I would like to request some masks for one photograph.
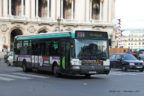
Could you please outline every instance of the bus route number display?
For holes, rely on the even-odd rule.
[[[76,37],[85,38],[83,37],[92,38],[107,38],[108,36],[106,32],[95,32],[97,31],[93,32],[95,31],[91,32],[92,31],[82,32],[78,31],[77,33],[76,31]]]

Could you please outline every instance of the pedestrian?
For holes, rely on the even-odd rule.
[[[128,51],[125,53],[131,54],[131,50],[129,48]]]
[[[131,54],[134,55],[134,52],[132,50]]]

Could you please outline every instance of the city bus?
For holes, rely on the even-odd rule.
[[[108,33],[106,32],[101,31],[85,30],[76,30],[72,31],[68,31],[52,32],[42,33],[34,35],[27,35],[29,36],[22,35],[16,36],[14,40],[14,48],[13,46],[14,54],[14,66],[17,66],[22,67],[24,72],[30,71],[31,70],[41,70],[53,72],[54,76],[59,76],[63,74],[80,75],[84,75],[90,77],[91,75],[98,74],[109,74],[110,70],[109,51],[110,41],[108,37]]]

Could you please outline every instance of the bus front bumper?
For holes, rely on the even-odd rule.
[[[88,74],[92,75],[97,74],[109,74],[110,70],[110,67],[109,66],[95,65],[86,65],[76,66],[77,65],[71,67],[71,73],[76,74]]]

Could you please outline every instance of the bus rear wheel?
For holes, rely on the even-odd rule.
[[[23,70],[23,72],[28,72],[28,69],[26,65],[26,62],[24,61],[22,66]]]

